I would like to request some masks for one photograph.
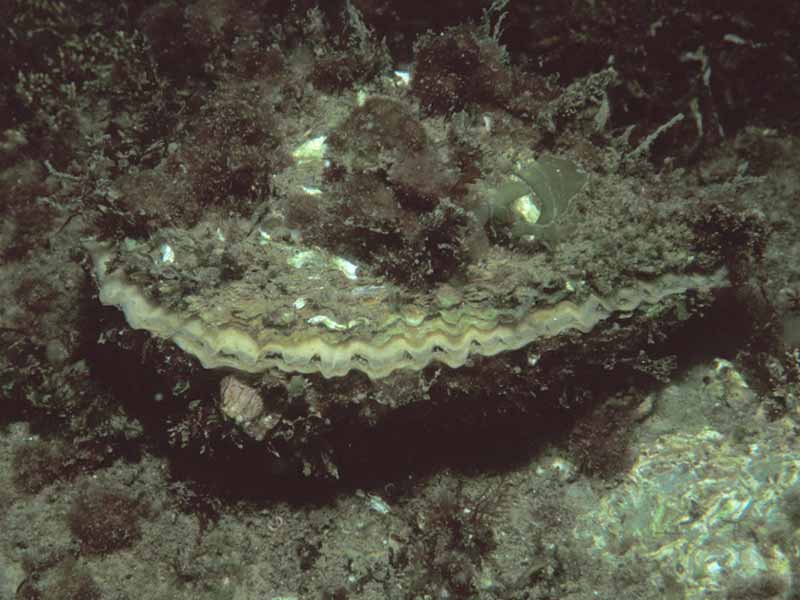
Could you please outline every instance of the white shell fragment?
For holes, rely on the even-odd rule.
[[[348,326],[337,322],[327,316],[323,315],[317,315],[312,317],[307,320],[308,323],[314,325],[322,325],[327,328],[333,330],[339,331],[348,329]]]
[[[160,248],[161,254],[161,262],[167,264],[171,264],[175,262],[175,254],[171,246],[167,243],[163,243]]]
[[[326,152],[326,136],[318,136],[305,141],[292,152],[292,157],[301,162],[316,160],[321,160]]]
[[[357,278],[358,265],[355,264],[341,257],[335,257],[332,261],[333,265],[341,271],[348,279],[352,280],[356,280]]]
[[[401,70],[394,70],[393,74],[397,83],[403,86],[409,86],[411,79],[411,75],[409,71]]]
[[[380,496],[374,495],[369,495],[369,504],[371,509],[381,514],[388,514],[391,510],[389,506]]]
[[[298,252],[289,258],[287,259],[287,263],[291,266],[295,268],[302,268],[308,264],[316,258],[317,254],[314,250],[310,250]]]
[[[533,224],[537,223],[541,215],[541,211],[534,202],[531,195],[529,194],[520,197],[514,201],[513,208],[516,213],[527,223]]]

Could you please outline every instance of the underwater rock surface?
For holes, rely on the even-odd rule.
[[[0,597],[24,599],[251,600],[587,600],[791,600],[800,591],[800,409],[800,203],[798,178],[800,81],[800,3],[692,3],[392,2],[385,0],[152,0],[118,3],[13,0],[0,6],[0,402]]]

